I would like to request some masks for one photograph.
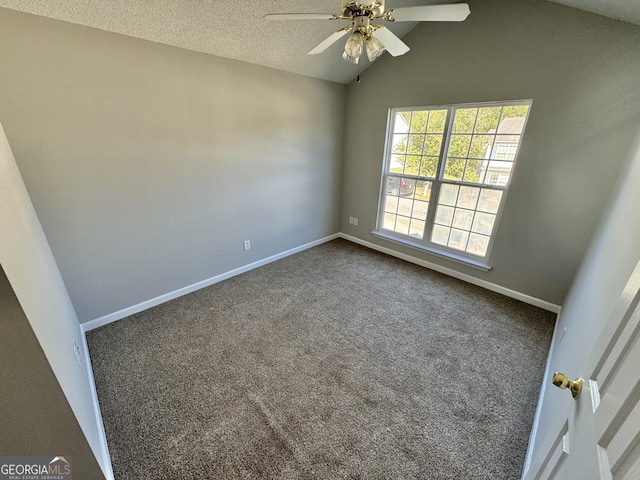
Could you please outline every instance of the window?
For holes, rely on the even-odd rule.
[[[376,234],[474,264],[486,266],[499,217],[511,177],[532,101],[518,101],[486,104],[458,105],[439,107],[392,109],[390,112]]]

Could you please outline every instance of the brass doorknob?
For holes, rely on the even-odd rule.
[[[578,396],[581,391],[582,386],[583,382],[582,378],[578,378],[575,380],[570,380],[568,376],[563,373],[559,372],[555,372],[553,376],[552,383],[556,386],[562,389],[569,388],[574,399]]]

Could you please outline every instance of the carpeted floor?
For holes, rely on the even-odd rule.
[[[518,479],[520,474],[556,315],[343,240],[335,240],[87,333],[87,337],[116,480],[269,478],[273,479]]]

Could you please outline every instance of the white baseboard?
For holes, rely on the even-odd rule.
[[[187,294],[259,267],[297,253],[338,238],[340,234],[334,234],[323,238],[263,259],[227,272],[159,296],[129,307],[83,323],[81,325],[86,332],[148,309]]]
[[[289,256],[335,239],[341,238],[366,247],[410,262],[527,303],[558,314],[562,307],[533,297],[459,272],[394,250],[371,243],[343,233],[337,233],[252,263],[154,298],[101,317],[80,324],[85,362],[87,371],[90,381],[94,408],[100,434],[100,446],[104,465],[103,472],[107,480],[114,480],[114,476],[98,399],[85,333],[94,329],[148,309],[184,295]],[[536,433],[539,413],[537,410],[531,434],[529,449],[531,449]],[[541,392],[543,396],[547,380],[548,364]],[[525,471],[531,460],[528,450],[525,465]],[[553,332],[552,348],[555,341],[556,331]]]
[[[98,318],[82,323],[83,331],[89,331],[137,313],[200,289],[294,254],[338,238],[341,238],[433,270],[521,301],[558,314],[562,308],[558,305],[554,304],[460,272],[455,270],[380,246],[343,233],[337,233],[252,263],[179,289]]]
[[[452,269],[405,254],[396,251],[340,232],[339,237],[372,249],[410,262],[430,269],[458,279],[504,295],[538,307],[557,314],[561,311],[561,306],[512,290],[507,288],[457,271]]]
[[[80,325],[83,355],[85,366],[89,380],[92,400],[100,442],[100,452],[102,459],[102,470],[106,480],[115,480],[109,451],[102,417],[97,394],[90,356],[86,339],[84,326]]]

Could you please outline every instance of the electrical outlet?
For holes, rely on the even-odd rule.
[[[75,338],[73,338],[73,347],[74,355],[77,361],[79,366],[81,366],[80,353],[80,351],[78,346],[75,341]]]
[[[250,240],[245,240],[243,243],[244,249],[245,251],[250,249],[251,247]]]
[[[354,217],[353,218],[353,224],[354,226],[358,226],[358,218]]]

